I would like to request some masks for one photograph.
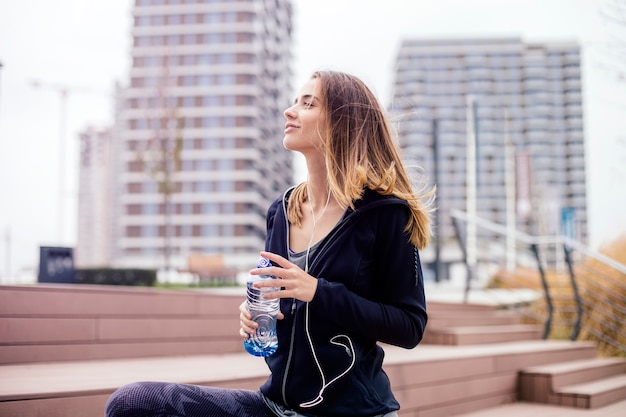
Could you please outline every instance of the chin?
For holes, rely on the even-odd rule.
[[[294,151],[298,151],[297,146],[293,146],[294,144],[289,139],[286,135],[283,139],[283,145],[287,150]]]

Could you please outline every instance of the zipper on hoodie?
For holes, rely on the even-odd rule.
[[[291,331],[288,355],[284,370],[281,387],[281,393],[284,405],[290,408],[290,406],[287,400],[286,391],[287,380],[290,370],[294,347],[295,339],[295,330],[296,320],[295,313],[297,304],[297,300],[293,297],[292,301],[290,315],[292,319]],[[283,196],[282,202],[286,231],[286,253],[289,254],[289,222],[287,216],[286,199],[287,191]]]
[[[292,318],[292,322],[290,339],[289,350],[282,380],[281,391],[283,402],[285,406],[290,407],[286,394],[287,381],[290,372],[294,349],[295,339],[296,318],[295,314],[297,305],[297,300],[293,297],[290,314]],[[319,248],[318,256],[315,259],[319,259],[331,240],[343,227],[348,217],[344,218],[337,227],[325,238],[323,243]],[[286,242],[286,250],[289,254],[289,222],[287,217],[286,196],[286,192],[282,199],[283,213],[285,218]],[[309,269],[311,270],[316,261],[314,261]]]

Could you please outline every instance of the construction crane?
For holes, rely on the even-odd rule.
[[[59,148],[58,199],[57,228],[57,235],[59,243],[63,243],[65,238],[64,234],[65,226],[64,216],[65,210],[65,200],[64,196],[66,177],[66,160],[65,162],[66,154],[67,99],[70,93],[75,93],[94,94],[104,96],[111,98],[113,94],[90,88],[57,83],[45,83],[38,80],[31,80],[30,84],[33,88],[38,89],[50,90],[59,94],[60,100]]]

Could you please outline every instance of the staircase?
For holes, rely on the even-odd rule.
[[[520,372],[520,399],[525,401],[590,409],[599,408],[626,398],[626,361],[619,358],[594,358],[526,368]]]
[[[529,340],[541,340],[543,330],[540,326],[519,324],[519,317],[512,312],[504,310],[497,310],[493,306],[474,304],[464,304],[428,303],[429,318],[428,327],[422,343],[460,346],[465,345],[485,344]]]
[[[37,285],[20,287],[0,286],[0,417],[101,417],[107,399],[116,388],[126,383],[143,380],[167,381],[236,388],[257,389],[267,377],[268,370],[264,362],[243,352],[240,338],[232,329],[237,327],[236,311],[243,293],[229,290],[178,291],[100,286]],[[600,413],[626,403],[624,359],[600,359],[595,343],[564,340],[542,340],[539,328],[521,325],[511,312],[480,304],[428,302],[429,320],[423,342],[414,350],[385,345],[384,368],[390,379],[393,391],[401,405],[400,417],[446,417],[495,408],[520,401],[580,407],[600,408]],[[575,410],[563,407],[565,413]]]
[[[518,387],[518,400],[522,401],[588,409],[595,409],[617,402],[626,400],[626,360],[622,358],[599,358],[595,351],[589,351],[580,357],[538,365],[524,366],[519,370]],[[469,346],[540,340],[543,332],[541,326],[519,324],[519,319],[511,312],[486,305],[429,303],[428,308],[430,317],[423,343],[452,346]]]

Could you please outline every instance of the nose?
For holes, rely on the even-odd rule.
[[[285,109],[283,113],[286,119],[291,119],[295,118],[295,112],[293,111],[293,107],[295,106],[291,106],[286,109]]]

